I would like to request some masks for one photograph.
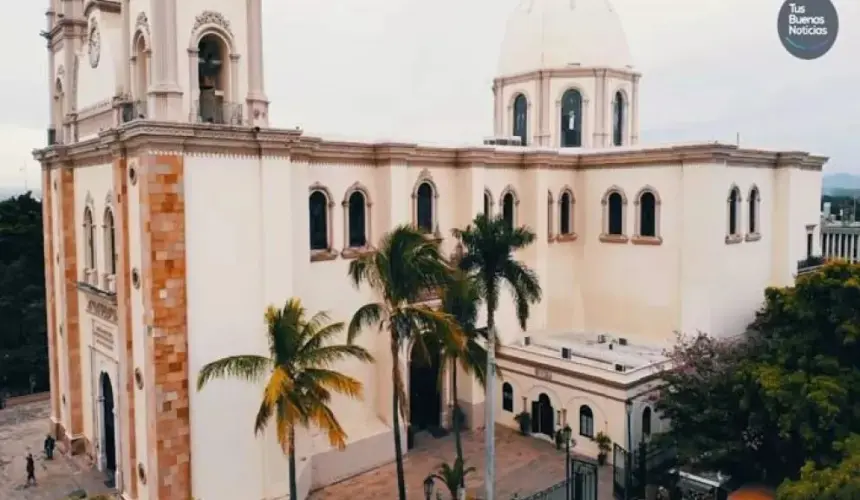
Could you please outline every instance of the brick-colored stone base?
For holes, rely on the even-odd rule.
[[[131,268],[129,256],[129,228],[127,159],[119,158],[113,162],[114,198],[114,212],[118,222],[116,235],[117,267],[116,283],[119,338],[122,343],[119,348],[124,350],[124,356],[120,356],[122,363],[121,367],[125,372],[125,387],[121,388],[125,393],[125,413],[119,416],[120,425],[119,434],[121,441],[123,476],[125,480],[126,492],[133,498],[137,498],[137,483],[138,479],[136,469],[137,459],[135,423],[135,388],[133,343],[131,309]]]
[[[64,327],[67,372],[69,389],[66,398],[68,406],[70,428],[66,430],[72,435],[81,435],[83,431],[83,403],[81,349],[80,337],[77,280],[78,282],[76,233],[77,223],[74,190],[75,177],[73,169],[64,167],[58,171],[59,179],[59,202],[61,224],[60,259],[60,268],[63,273],[63,299],[65,303],[65,316]],[[79,451],[79,447],[72,446],[72,452]]]
[[[47,320],[46,325],[48,340],[49,374],[51,407],[51,419],[60,420],[60,398],[58,364],[57,357],[59,353],[57,348],[56,311],[56,300],[54,284],[55,261],[54,257],[53,219],[54,193],[51,181],[51,172],[43,169],[42,174],[43,243],[45,271],[46,299],[45,303]]]
[[[160,155],[143,157],[140,178],[140,203],[142,228],[142,263],[144,283],[144,304],[148,332],[146,378],[149,383],[147,387],[148,443],[150,486],[159,500],[188,500],[191,496],[189,392],[187,344],[185,241],[184,168],[183,157]]]

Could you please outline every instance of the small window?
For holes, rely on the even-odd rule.
[[[623,146],[623,141],[625,121],[624,111],[625,105],[624,97],[621,91],[617,91],[613,103],[613,144],[616,146]]]
[[[513,229],[515,222],[515,206],[516,204],[514,195],[512,192],[508,192],[503,196],[502,203],[502,208],[503,218],[506,224],[509,229]]]
[[[366,229],[367,225],[366,198],[363,192],[356,190],[348,197],[348,243],[350,248],[360,248],[367,245],[367,233]]]
[[[491,194],[486,190],[483,195],[483,212],[485,216],[490,217],[492,216],[491,209],[492,203],[492,199]]]
[[[528,105],[527,98],[522,94],[518,94],[514,100],[513,111],[513,135],[519,137],[522,145],[527,145],[528,112]]]
[[[729,234],[734,236],[739,235],[739,226],[740,198],[740,193],[737,187],[736,187],[731,190],[728,202],[729,233]]]
[[[104,216],[105,257],[107,270],[105,271],[111,275],[115,275],[117,270],[117,262],[115,221],[111,210],[106,208]]]
[[[582,405],[579,410],[580,424],[580,435],[585,437],[594,438],[594,429],[593,414],[591,409],[586,405]]]
[[[652,411],[650,407],[646,407],[643,411],[642,416],[642,433],[643,437],[650,437],[652,430],[651,431],[652,420]]]
[[[85,252],[85,268],[89,270],[94,269],[96,260],[95,253],[95,228],[93,220],[93,215],[91,210],[88,206],[84,211],[84,221],[83,225],[85,242],[86,247]]]
[[[310,249],[316,251],[329,249],[328,226],[328,200],[326,195],[322,191],[316,190],[309,195],[310,241]]]
[[[623,198],[621,194],[616,191],[611,193],[608,198],[608,229],[607,231],[609,235],[624,235],[623,226]]]
[[[507,412],[513,412],[513,397],[514,399],[512,384],[505,382],[502,387],[502,402],[503,410]]]
[[[566,191],[561,194],[559,211],[560,223],[560,228],[559,230],[561,235],[568,235],[572,233],[572,197],[570,192]]]
[[[561,112],[561,121],[560,126],[561,138],[560,143],[561,147],[578,147],[582,146],[582,96],[579,91],[573,89],[569,89],[562,95]]]
[[[639,201],[640,219],[640,230],[639,235],[645,237],[657,237],[656,220],[656,199],[655,194],[649,191],[646,191],[641,194]]]
[[[430,183],[424,181],[418,188],[416,194],[416,220],[418,228],[425,233],[429,233],[433,232],[434,220],[434,190]]]
[[[759,191],[755,186],[750,191],[748,203],[749,217],[749,234],[757,234],[759,231],[758,223]]]
[[[808,258],[812,257],[813,251],[813,235],[812,231],[807,233],[806,246],[806,254],[807,258]]]

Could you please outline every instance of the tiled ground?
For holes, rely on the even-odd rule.
[[[14,406],[0,411],[0,500],[61,500],[71,492],[80,488],[86,490],[90,495],[107,492],[99,472],[89,469],[81,462],[67,458],[56,452],[52,461],[46,460],[43,451],[43,442],[49,426],[49,401],[41,401]],[[35,457],[37,485],[26,487],[25,457],[29,451]]]
[[[517,493],[521,498],[564,480],[564,451],[557,451],[552,443],[529,437],[525,437],[512,430],[502,427],[496,427],[496,497],[500,500],[507,500]],[[404,464],[408,497],[413,500],[423,499],[423,482],[427,475],[435,471],[442,462],[453,463],[455,452],[453,434],[437,440],[425,434],[416,438],[417,447],[407,454]],[[319,490],[311,495],[311,500],[372,500],[395,499],[397,495],[395,463],[391,463],[375,470]],[[484,436],[482,431],[464,433],[463,444],[467,465],[476,467],[477,471],[467,477],[467,489],[469,494],[481,498],[483,491]],[[610,466],[604,466],[599,471],[599,500],[608,500],[612,498],[612,471]],[[449,495],[445,494],[441,497],[447,499]]]

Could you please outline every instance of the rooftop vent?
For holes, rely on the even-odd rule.
[[[622,372],[622,373],[626,371],[626,367],[624,365],[620,364],[615,364],[615,371],[618,372]]]
[[[606,343],[607,341],[607,335],[603,334],[599,334],[601,335],[598,335],[598,343]]]
[[[530,344],[530,336],[525,336],[523,339],[523,343],[525,346],[529,346]]]
[[[513,136],[509,137],[488,137],[483,140],[484,145],[507,146],[522,146],[522,139],[518,136]]]
[[[622,337],[623,338],[619,338],[618,343],[623,346],[624,346],[628,345],[628,341],[627,339]]]
[[[564,346],[561,350],[561,354],[563,359],[565,359],[569,360],[571,357],[571,350],[568,348],[564,348]]]

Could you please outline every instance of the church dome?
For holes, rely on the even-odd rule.
[[[499,76],[508,76],[543,69],[559,69],[573,66],[588,67],[630,68],[633,64],[621,22],[609,0],[522,0],[508,20],[499,63]]]

